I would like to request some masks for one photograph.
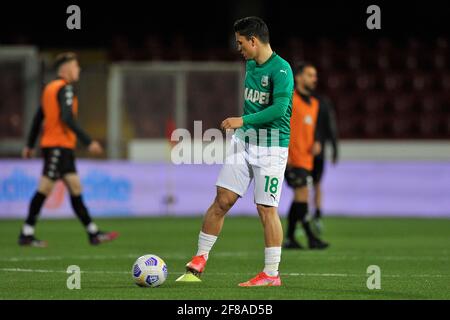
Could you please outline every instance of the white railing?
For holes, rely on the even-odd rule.
[[[139,117],[161,116],[151,112],[151,110],[161,113],[172,113],[177,128],[188,128],[188,111],[189,107],[188,96],[189,77],[196,73],[209,74],[212,81],[220,80],[226,72],[235,75],[228,91],[234,97],[230,109],[236,114],[242,113],[245,69],[243,63],[223,62],[188,62],[154,63],[125,62],[111,65],[110,69],[107,94],[108,100],[107,130],[108,148],[108,157],[112,159],[123,158],[123,151],[128,147],[123,137],[125,110],[131,110],[136,106],[130,105],[130,97],[125,96],[130,94],[139,95],[149,94],[145,90],[151,90],[157,85],[162,85],[165,90],[170,90],[172,96],[170,100],[175,103],[168,102],[161,106],[149,108],[149,112],[142,112]],[[138,89],[133,93],[127,92],[127,83],[133,82]],[[149,96],[148,106],[153,102]],[[169,107],[173,110],[163,110]],[[223,98],[218,95],[217,99]],[[153,138],[164,138],[163,136]],[[147,138],[145,137],[133,137],[137,138]]]

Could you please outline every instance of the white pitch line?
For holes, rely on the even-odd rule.
[[[0,271],[9,272],[28,272],[45,273],[51,273],[62,272],[64,271],[51,270],[33,269],[14,268],[13,268],[1,268]]]
[[[135,259],[144,253],[139,254],[113,255],[92,255],[64,256],[45,256],[23,257],[18,257],[0,258],[0,262],[9,262],[32,261],[48,261],[68,259],[87,260],[104,260],[117,259],[130,258]],[[246,257],[252,255],[247,252],[220,252],[215,254],[215,256],[220,257],[231,257],[244,256]],[[165,254],[163,259],[188,259],[193,256],[188,254],[182,254],[172,253],[170,254]]]
[[[50,273],[68,273],[64,270],[57,270],[39,269],[35,269],[15,268],[0,268],[0,271],[9,272],[23,272]],[[127,274],[132,272],[118,271],[81,271],[83,270],[79,271],[82,273],[88,273],[109,274]]]
[[[35,257],[16,257],[4,258],[0,259],[0,262],[12,262],[31,261],[46,261],[61,260],[65,258],[63,257],[57,256],[37,257],[39,256]]]
[[[349,260],[362,261],[366,260],[403,261],[449,261],[450,257],[414,256],[368,256],[366,257],[334,254],[314,255],[310,254],[304,255],[298,254],[298,258],[307,260],[314,259],[341,260]],[[10,262],[33,261],[49,261],[69,259],[80,260],[99,260],[122,259],[126,258],[135,259],[143,253],[138,254],[114,255],[89,255],[67,256],[45,256],[23,257],[16,257],[0,258],[0,262]],[[255,256],[255,253],[243,252],[217,252],[212,256],[219,257],[244,257]],[[179,253],[170,253],[163,256],[165,260],[172,259],[189,259],[191,255]]]
[[[287,276],[318,277],[360,277],[364,278],[368,276],[365,274],[352,274],[330,273],[281,273],[281,276]],[[49,273],[68,273],[64,270],[35,269],[15,268],[0,268],[0,272],[8,272]],[[406,278],[410,277],[431,278],[441,278],[450,277],[450,274],[446,275],[436,274],[425,274],[413,275],[405,274],[403,275],[383,275],[383,277],[398,278],[402,277]],[[89,270],[87,271],[81,271],[81,273],[104,274],[131,274],[131,271],[128,272],[124,271],[107,271]],[[216,273],[212,272],[207,275],[216,276],[229,276],[252,275],[253,273],[246,272],[238,273]],[[175,274],[182,274],[185,272],[169,272]]]
[[[128,258],[132,259],[136,259],[144,253],[138,254],[114,255],[88,255],[66,256],[42,256],[20,257],[16,257],[0,258],[0,262],[9,262],[32,261],[48,261],[61,260],[65,259],[67,260],[71,259],[82,260],[100,260],[121,259]],[[191,255],[185,254],[165,254],[164,257],[166,259],[187,259],[191,258]]]

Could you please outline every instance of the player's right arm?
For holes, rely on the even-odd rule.
[[[291,68],[287,65],[286,68],[276,71],[273,76],[273,104],[259,112],[243,116],[243,124],[250,124],[252,125],[268,123],[276,120],[284,116],[288,108],[292,98],[293,86],[293,77]]]
[[[286,112],[289,105],[290,99],[289,97],[281,96],[279,97],[274,97],[272,105],[261,111],[256,113],[250,114],[243,116],[243,124],[250,124],[252,125],[268,123],[278,119],[285,115]]]
[[[28,135],[27,142],[26,146],[23,148],[22,153],[22,157],[25,158],[31,158],[33,154],[35,144],[40,132],[42,123],[44,119],[44,115],[41,106],[39,106],[33,118],[32,125]]]
[[[58,93],[58,99],[60,110],[61,120],[75,133],[77,137],[84,145],[88,146],[88,150],[93,153],[98,154],[102,153],[102,149],[100,145],[97,141],[93,141],[89,135],[80,127],[78,123],[73,116],[72,106],[73,102],[74,93],[71,85],[67,85],[62,87]]]

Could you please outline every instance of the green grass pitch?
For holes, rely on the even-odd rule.
[[[237,284],[250,278],[262,269],[264,246],[262,228],[257,218],[231,216],[226,218],[224,228],[211,254],[201,283],[180,283],[174,281],[183,271],[186,263],[195,252],[202,218],[155,218],[97,219],[100,229],[120,231],[121,235],[116,241],[96,247],[88,246],[87,237],[77,220],[43,220],[38,224],[37,236],[49,241],[49,248],[21,248],[16,243],[19,230],[22,222],[17,220],[4,220],[0,222],[0,299],[242,299],[450,299],[450,219],[364,218],[347,218],[327,217],[324,222],[325,228],[324,239],[331,243],[331,247],[324,251],[283,251],[280,269],[283,283],[283,287],[265,288],[238,288]],[[134,285],[131,275],[132,264],[138,256],[153,253],[164,259],[168,266],[169,278],[160,288],[141,288]],[[69,275],[66,271],[69,265],[78,265],[81,269],[81,290],[67,290],[66,282]],[[369,265],[378,265],[381,269],[381,290],[369,290],[366,285],[368,276],[366,272]]]

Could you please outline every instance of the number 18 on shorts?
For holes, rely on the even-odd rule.
[[[286,165],[288,152],[287,148],[279,147],[265,147],[253,145],[245,146],[243,141],[233,136],[229,151],[226,157],[234,161],[226,161],[221,170],[216,185],[232,191],[242,197],[246,192],[253,179],[254,179],[254,199],[255,203],[269,206],[278,207],[279,203]]]

